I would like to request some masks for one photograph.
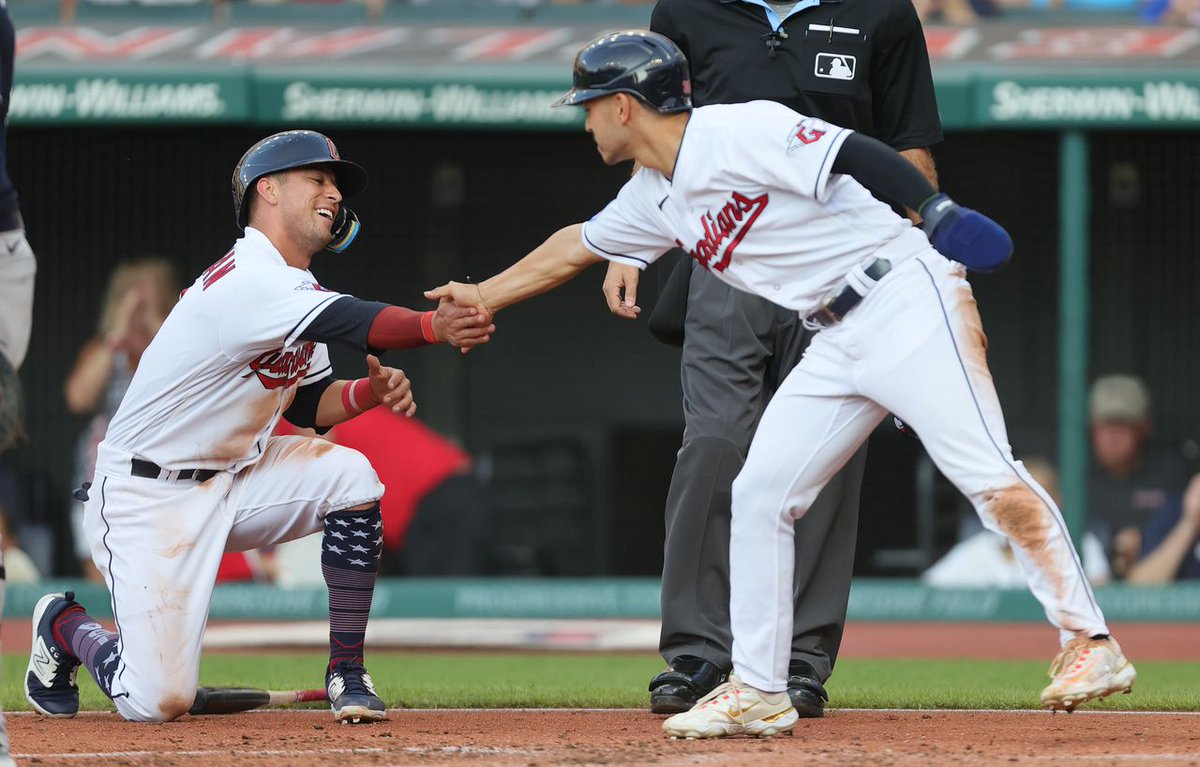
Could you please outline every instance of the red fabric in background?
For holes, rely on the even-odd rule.
[[[244,552],[227,552],[222,559],[216,577],[216,582],[255,581],[255,572],[251,567]]]
[[[368,458],[386,489],[381,504],[384,526],[384,547],[393,550],[400,546],[420,500],[450,476],[468,470],[472,461],[469,455],[416,419],[400,416],[383,407],[377,407],[333,428],[328,435],[338,444],[358,450]]]

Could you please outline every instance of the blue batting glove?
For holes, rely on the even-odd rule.
[[[922,205],[919,213],[922,217],[921,227],[926,233],[933,247],[947,258],[961,263],[971,270],[983,272],[991,272],[1003,267],[1011,258],[1013,247],[1012,239],[1005,229],[986,216],[972,209],[960,206],[945,194],[939,194]]]

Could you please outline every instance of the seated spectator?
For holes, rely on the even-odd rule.
[[[1089,528],[1104,543],[1117,577],[1124,577],[1128,568],[1140,555],[1140,530],[1146,527],[1151,515],[1172,497],[1181,495],[1190,475],[1187,463],[1179,451],[1151,445],[1152,428],[1150,395],[1144,383],[1136,377],[1128,375],[1108,375],[1094,381],[1089,399],[1092,458],[1088,479]]]
[[[988,530],[982,530],[964,538],[943,557],[922,574],[921,580],[925,585],[947,588],[1025,588],[1027,581],[1004,536]],[[1099,539],[1091,533],[1084,533],[1080,550],[1086,576],[1094,586],[1108,583],[1111,576],[1106,555]],[[1046,459],[1030,458],[1023,463],[1034,478],[1061,507],[1057,472]]]
[[[1138,558],[1128,566],[1126,582],[1135,585],[1160,585],[1183,579],[1200,579],[1200,473],[1192,479],[1183,495],[1170,499],[1154,513],[1140,534]]]

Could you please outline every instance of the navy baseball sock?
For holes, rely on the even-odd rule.
[[[65,610],[55,621],[52,628],[60,644],[69,648],[91,675],[105,695],[111,697],[111,685],[118,666],[119,656],[117,634],[104,628],[85,612],[82,606],[75,605]]]
[[[342,511],[326,515],[321,560],[322,572],[329,591],[330,638],[330,670],[343,661],[362,665],[364,637],[382,550],[382,518],[378,501],[371,508],[360,511]]]

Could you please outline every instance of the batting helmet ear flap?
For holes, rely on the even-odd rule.
[[[332,241],[325,247],[326,251],[333,253],[340,253],[346,250],[360,232],[361,224],[357,215],[349,208],[341,206],[332,228]]]

